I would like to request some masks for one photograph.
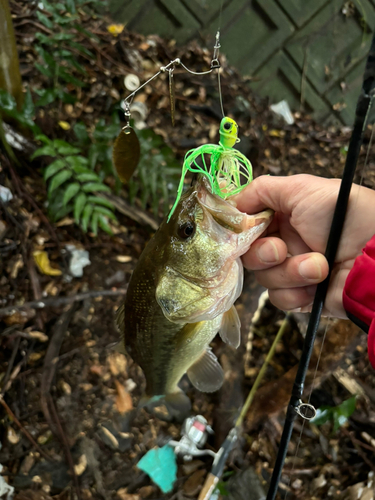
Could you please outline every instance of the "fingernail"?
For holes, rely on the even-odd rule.
[[[267,241],[261,245],[257,252],[259,258],[263,263],[270,264],[275,263],[279,261],[279,254],[276,245],[271,241]]]
[[[301,312],[301,308],[302,309],[300,306],[299,308],[295,308],[295,309],[288,310],[288,312],[295,313]]]
[[[306,259],[299,264],[299,273],[303,278],[311,280],[317,280],[321,279],[322,274],[321,271],[321,267],[318,261],[315,257],[311,257]]]

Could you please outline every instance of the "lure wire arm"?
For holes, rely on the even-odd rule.
[[[220,33],[218,30],[216,34],[215,41],[214,50],[209,70],[201,72],[196,72],[191,70],[186,66],[182,62],[179,57],[171,61],[165,66],[160,67],[159,71],[156,73],[127,96],[123,101],[123,105],[126,122],[128,128],[131,114],[130,111],[130,104],[132,100],[136,94],[138,92],[160,75],[168,71],[171,76],[176,66],[180,65],[185,71],[193,75],[206,75],[211,73],[215,69],[219,69],[221,66],[218,58],[219,50],[221,46],[219,42],[220,38]]]

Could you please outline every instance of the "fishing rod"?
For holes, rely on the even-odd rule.
[[[275,464],[266,500],[275,500],[289,443],[297,414],[309,420],[313,417],[304,411],[309,409],[303,407],[307,405],[301,402],[305,380],[321,316],[340,239],[345,219],[349,197],[361,147],[363,140],[363,136],[375,90],[375,34],[371,44],[366,64],[361,92],[357,102],[353,130],[349,145],[347,156],[327,244],[325,255],[329,265],[329,272],[327,278],[317,286],[316,292],[308,325],[298,368],[286,414],[286,418]]]

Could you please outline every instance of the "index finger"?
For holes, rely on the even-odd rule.
[[[266,175],[258,177],[254,180],[234,198],[240,211],[252,214],[256,213],[269,207],[275,211],[290,215],[300,199],[306,195],[306,191],[311,185],[315,176],[302,174],[285,177],[267,176]]]

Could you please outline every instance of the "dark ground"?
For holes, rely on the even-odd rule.
[[[122,301],[125,288],[138,257],[155,230],[119,213],[115,236],[83,234],[69,218],[61,225],[48,223],[44,204],[46,196],[38,162],[28,163],[21,157],[23,168],[14,168],[0,152],[0,184],[10,186],[15,198],[0,209],[1,306],[16,306],[12,312],[0,310],[0,376],[1,390],[0,433],[2,474],[15,488],[15,500],[100,499],[132,500],[166,498],[196,498],[213,461],[206,457],[188,464],[179,461],[178,479],[173,494],[165,495],[135,466],[146,451],[170,437],[179,438],[180,423],[167,421],[162,406],[152,414],[146,410],[134,411],[145,384],[142,372],[130,359],[108,348],[119,339],[114,323],[114,313]],[[311,397],[314,406],[336,405],[357,394],[356,410],[347,423],[334,433],[330,423],[317,427],[297,421],[281,489],[291,499],[331,498],[373,500],[373,488],[359,490],[375,470],[375,377],[366,356],[366,336],[347,321],[327,322],[327,337]],[[255,175],[308,173],[329,177],[341,177],[350,130],[326,128],[297,113],[295,125],[285,126],[268,109],[268,102],[253,95],[242,78],[223,61],[222,84],[225,110],[240,123],[241,149],[253,163]],[[97,56],[96,64],[87,64],[86,88],[78,92],[79,101],[73,107],[48,105],[36,119],[48,136],[72,139],[71,131],[63,131],[56,123],[61,120],[73,124],[78,118],[88,124],[104,116],[124,95],[123,76],[131,72],[143,80],[176,55],[195,71],[207,68],[212,55],[195,44],[177,50],[172,42],[125,32],[115,38],[106,31],[106,22],[83,15],[82,24],[101,39],[90,48]],[[284,315],[267,303],[248,341],[251,319],[261,291],[249,273],[238,307],[242,322],[243,344],[236,353],[217,338],[212,346],[227,373],[224,387],[215,395],[202,394],[183,381],[195,413],[203,414],[216,432],[207,445],[216,451],[231,426],[233,416],[251,388]],[[239,472],[252,467],[264,482],[269,479],[277,451],[291,379],[299,357],[306,320],[295,316],[279,347],[243,427],[242,437],[228,460],[227,471],[233,471],[231,492],[251,489]],[[141,96],[149,110],[146,124],[164,138],[181,162],[186,150],[199,145],[205,139],[215,143],[220,114],[215,77],[193,77],[176,69],[176,127],[171,127],[167,82],[155,80]],[[24,85],[40,86],[40,76],[32,65],[37,56],[34,50],[35,16],[26,2],[16,2],[11,9],[23,20],[15,22]],[[67,243],[78,244],[89,252],[91,265],[85,268],[83,277],[66,282],[67,260],[62,251]],[[51,261],[64,271],[62,276],[46,276],[37,270],[31,253],[37,248],[47,250]],[[370,187],[375,186],[374,151],[372,147],[363,182]],[[54,302],[42,310],[17,306],[47,296]],[[91,291],[110,290],[113,296],[92,297]],[[69,305],[59,305],[60,297],[71,297]],[[73,299],[80,293],[87,293],[83,301]],[[318,350],[317,346],[312,364],[314,372]],[[361,154],[359,170],[364,163],[365,152]],[[309,374],[307,396],[313,379]],[[126,187],[120,195],[127,200]],[[291,479],[286,474],[294,467]]]

